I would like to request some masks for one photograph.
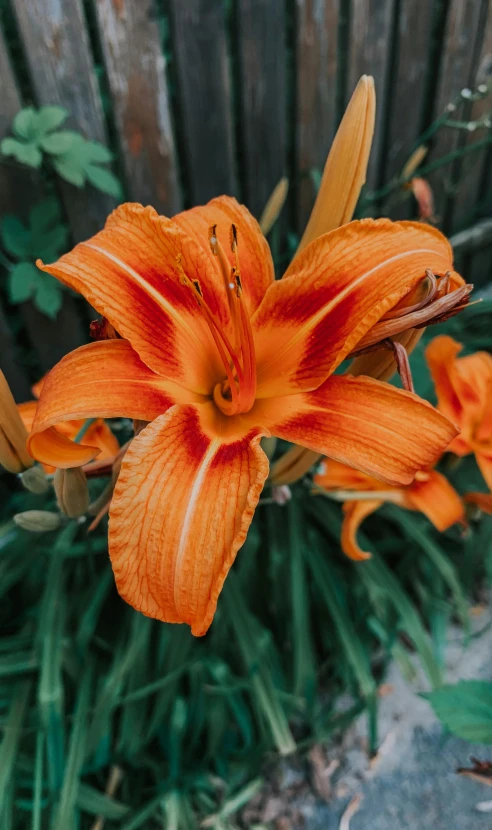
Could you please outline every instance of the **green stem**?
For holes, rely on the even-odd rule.
[[[94,423],[96,420],[96,418],[88,418],[85,422],[77,434],[74,440],[78,444],[86,434],[89,429]]]

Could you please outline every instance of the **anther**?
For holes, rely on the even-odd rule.
[[[236,251],[238,242],[237,235],[237,229],[234,223],[231,224],[230,233],[230,242],[231,250],[234,254]]]

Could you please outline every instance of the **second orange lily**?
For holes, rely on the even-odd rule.
[[[328,492],[336,492],[344,502],[344,519],[342,528],[341,543],[342,549],[347,556],[355,560],[362,560],[370,558],[371,554],[362,550],[357,542],[357,532],[362,521],[386,503],[392,503],[409,510],[422,512],[439,531],[443,532],[457,522],[464,522],[465,515],[463,503],[460,497],[446,478],[435,470],[422,471],[417,473],[413,482],[405,487],[389,487],[380,481],[332,460],[323,461],[323,470],[315,476],[315,484]]]

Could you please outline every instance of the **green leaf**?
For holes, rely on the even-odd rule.
[[[10,215],[5,215],[1,221],[0,232],[3,246],[7,252],[19,258],[26,258],[30,253],[30,234],[23,224],[16,216]]]
[[[112,196],[117,199],[122,198],[122,189],[120,183],[111,171],[89,163],[85,168],[85,171],[87,178],[91,184],[99,190]]]
[[[6,156],[11,156],[17,159],[21,163],[34,168],[39,168],[42,162],[42,153],[34,143],[24,143],[12,138],[4,138],[0,145],[0,151]]]
[[[85,756],[88,712],[91,698],[91,686],[94,678],[91,665],[85,671],[79,689],[73,719],[73,723],[63,781],[56,818],[52,825],[54,830],[64,830],[74,825],[73,819],[75,806],[77,801],[79,785]]]
[[[45,152],[54,155],[58,155],[66,153],[71,147],[73,143],[75,133],[68,131],[58,131],[44,136],[40,141],[40,145]]]
[[[86,178],[84,173],[78,164],[71,159],[63,156],[54,163],[55,170],[60,176],[62,178],[73,185],[80,188],[84,186]]]
[[[8,288],[10,301],[15,304],[26,301],[32,297],[37,290],[40,278],[42,274],[33,263],[27,262],[21,262],[16,265],[9,274]]]
[[[429,693],[422,694],[431,704],[436,714],[450,732],[470,742],[492,744],[492,683],[483,681],[465,680],[453,685],[448,685]]]
[[[37,282],[36,291],[34,298],[34,303],[38,310],[45,314],[51,319],[55,319],[61,307],[63,298],[60,284],[50,275],[43,272],[39,272],[41,279]]]
[[[22,109],[17,113],[13,121],[12,130],[16,135],[27,140],[32,139],[35,135],[35,123],[37,119],[37,114],[34,107],[30,106]]]
[[[56,106],[42,106],[35,115],[34,124],[35,134],[39,136],[44,135],[48,132],[56,129],[65,121],[68,116],[68,112],[64,107],[54,105]]]
[[[91,162],[102,163],[112,162],[113,154],[107,147],[96,141],[85,141],[85,151],[87,160]]]

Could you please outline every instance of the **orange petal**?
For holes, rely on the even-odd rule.
[[[107,340],[88,344],[68,354],[54,367],[45,380],[28,444],[30,453],[38,460],[56,467],[78,466],[89,462],[99,453],[97,441],[92,448],[74,443],[66,436],[52,428],[62,422],[93,417],[127,417],[150,421],[164,412],[178,400],[182,400],[184,392],[181,388],[155,374],[143,363],[126,340]]]
[[[331,377],[316,391],[277,399],[258,401],[250,416],[278,437],[302,445],[392,484],[398,485],[410,483],[418,471],[432,466],[456,434],[457,428],[429,404],[416,395],[369,378],[336,375]]]
[[[383,484],[382,482],[358,470],[336,461],[332,459],[326,459],[322,463],[320,472],[315,476],[314,480],[317,485],[327,490],[341,490],[368,491],[380,489],[387,489],[388,485]]]
[[[156,372],[197,392],[210,392],[220,366],[215,344],[197,303],[194,290],[186,287],[180,283],[178,263],[190,280],[198,279],[204,297],[217,319],[226,327],[229,320],[229,312],[221,275],[211,255],[207,257],[200,246],[181,231],[172,221],[159,216],[153,208],[134,204],[125,204],[116,209],[107,220],[104,230],[85,242],[81,243],[55,263],[41,267],[83,295],[115,327],[119,334],[128,339],[143,361]]]
[[[18,411],[22,421],[28,433],[31,431],[32,425],[35,415],[38,403],[36,400],[20,403],[17,406]]]
[[[426,359],[434,382],[439,408],[446,416],[461,424],[463,408],[456,389],[456,380],[454,368],[457,356],[462,349],[462,345],[447,335],[442,335],[433,339],[425,350]]]
[[[8,383],[3,373],[0,370],[0,431],[2,435],[0,449],[0,464],[11,472],[19,472],[29,467],[33,464],[26,447],[27,431],[19,412]]]
[[[204,429],[197,407],[174,407],[143,430],[132,442],[124,458],[111,506],[109,539],[110,553],[118,591],[125,600],[146,615],[168,622],[187,622],[196,636],[205,634],[213,619],[219,594],[238,550],[243,544],[268,471],[268,461],[258,442],[265,431],[254,429],[239,439],[228,442]]]
[[[104,419],[97,419],[89,428],[80,443],[100,448],[100,452],[98,459],[102,461],[112,459],[119,452],[120,448],[119,442]]]
[[[211,254],[209,240],[209,229],[216,224],[216,235],[233,267],[234,261],[230,245],[230,230],[232,222],[236,225],[238,237],[238,251],[242,284],[247,307],[250,315],[254,312],[261,302],[267,289],[274,282],[274,268],[269,246],[261,231],[259,224],[244,205],[239,204],[233,197],[221,196],[210,201],[207,205],[194,208],[173,217],[173,221],[202,247],[207,255]]]
[[[365,75],[358,82],[339,127],[326,162],[317,198],[298,250],[298,253],[317,237],[351,221],[361,189],[365,181],[368,162],[374,130],[376,102],[373,78]]]
[[[369,500],[349,502],[345,504],[343,508],[345,516],[342,527],[341,542],[341,546],[344,553],[353,560],[358,561],[366,560],[371,558],[371,553],[363,551],[359,546],[356,538],[359,527],[363,520],[379,508],[384,502],[376,500]]]
[[[460,425],[462,433],[460,437],[459,451],[463,442],[469,445],[469,450],[474,448],[476,443],[489,437],[487,433],[491,425],[490,406],[492,399],[492,356],[484,352],[478,352],[462,358],[456,358],[463,346],[448,336],[440,336],[431,341],[426,350],[426,356],[434,382],[440,410],[456,420]]]
[[[461,498],[446,478],[435,470],[430,470],[426,480],[416,480],[406,489],[406,497],[411,506],[425,515],[439,531],[443,532],[456,523],[464,521],[464,507]]]
[[[464,502],[474,504],[483,512],[492,515],[492,493],[487,493],[471,492],[464,495]]]
[[[406,222],[396,223],[382,219],[353,222],[317,239],[298,256],[285,277],[270,287],[253,320],[258,371],[258,396],[263,397],[317,388],[354,348],[368,330],[424,276],[426,267],[442,273],[452,268],[452,252],[448,242],[436,229],[417,223]]]

